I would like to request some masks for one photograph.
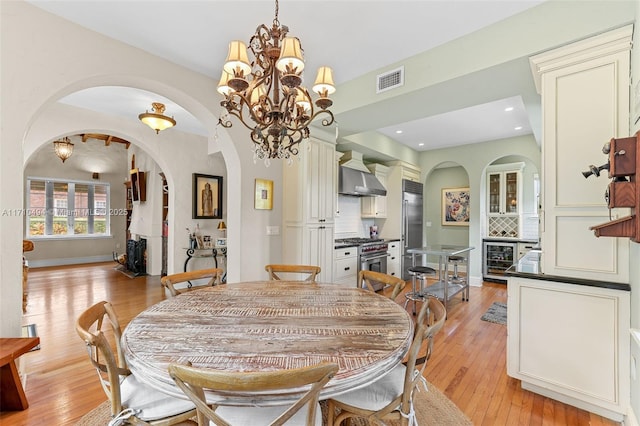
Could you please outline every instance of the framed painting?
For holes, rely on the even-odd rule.
[[[255,186],[254,209],[264,209],[271,210],[273,207],[273,181],[264,179],[255,179]]]
[[[442,225],[465,226],[469,226],[470,214],[470,207],[469,203],[470,199],[469,187],[461,187],[459,188],[442,188],[442,211],[441,215],[442,219]]]
[[[203,174],[193,173],[193,194],[192,219],[221,219],[223,204],[222,191],[223,177]]]

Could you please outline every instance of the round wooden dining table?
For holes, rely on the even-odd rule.
[[[413,337],[413,320],[401,306],[388,298],[364,289],[342,287],[337,285],[292,281],[259,281],[219,285],[185,293],[151,306],[130,321],[121,337],[124,355],[130,369],[138,379],[157,389],[173,396],[185,397],[167,373],[169,364],[191,362],[194,366],[230,371],[262,371],[297,368],[325,361],[338,363],[339,371],[323,389],[321,400],[361,387],[378,379],[393,369],[405,357]],[[300,390],[290,390],[279,394],[267,393],[246,395],[232,401],[227,397],[210,392],[207,396],[208,401],[256,405],[274,405],[289,402],[299,394]]]

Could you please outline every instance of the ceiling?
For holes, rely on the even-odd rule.
[[[290,28],[290,33],[299,37],[305,50],[306,69],[313,73],[320,65],[331,65],[337,87],[358,77],[453,40],[538,5],[545,0],[391,1],[349,1],[283,0],[279,6],[279,21]],[[274,2],[269,0],[253,1],[238,0],[182,1],[72,1],[30,0],[29,3],[97,32],[131,45],[218,80],[226,54],[229,40],[238,39],[247,42],[259,24],[270,24],[274,16]],[[430,115],[408,122],[400,110],[394,123],[369,123],[369,128],[419,151],[474,143],[533,133],[521,96],[510,97]],[[165,113],[176,118],[180,130],[207,136],[207,132],[193,116],[169,99],[145,91],[120,87],[98,87],[81,91],[64,98],[62,102],[96,111],[133,118],[159,100],[167,105]],[[218,96],[212,89],[212,96]]]

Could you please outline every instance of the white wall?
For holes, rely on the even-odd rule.
[[[229,280],[243,280],[264,277],[263,265],[280,259],[281,241],[279,236],[265,237],[265,225],[281,225],[281,212],[279,208],[269,211],[253,210],[253,187],[255,177],[274,179],[275,206],[281,198],[281,168],[273,166],[267,169],[261,164],[253,164],[249,137],[244,127],[238,124],[228,131],[221,128],[216,129],[219,100],[215,92],[216,81],[139,50],[102,36],[33,7],[25,2],[0,2],[2,45],[0,61],[2,104],[0,141],[0,209],[19,209],[23,207],[23,166],[38,147],[62,135],[86,132],[108,133],[129,140],[148,154],[166,174],[171,187],[187,185],[189,194],[194,163],[203,158],[204,164],[199,170],[207,170],[207,154],[221,153],[227,170],[227,191],[226,195]],[[137,118],[108,117],[86,111],[61,112],[61,107],[55,101],[80,89],[102,86],[130,86],[157,93],[177,103],[195,116],[212,135],[200,145],[186,136],[176,140],[172,129],[156,134],[140,124]],[[15,336],[20,334],[21,318],[21,241],[23,237],[23,223],[20,217],[5,216],[0,219],[0,336]],[[172,230],[190,220],[190,199],[189,216],[170,218]],[[170,254],[169,264],[173,267],[180,264],[177,253]],[[182,241],[175,242],[175,234],[169,234],[170,247],[182,246]],[[180,199],[172,198],[173,203],[180,203]],[[183,173],[190,177],[182,179]]]

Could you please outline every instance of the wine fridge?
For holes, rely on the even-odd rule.
[[[489,281],[506,282],[505,271],[517,261],[517,242],[493,241],[485,240],[483,246],[483,257],[484,261],[483,272],[483,279]]]

